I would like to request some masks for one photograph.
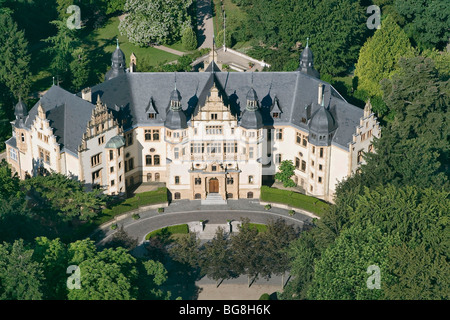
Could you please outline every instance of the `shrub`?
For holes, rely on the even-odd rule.
[[[161,207],[157,209],[158,214],[159,213],[163,213],[164,212],[164,208]]]
[[[114,223],[115,224],[112,224],[110,228],[112,229],[110,230],[116,230],[118,226],[118,225]]]
[[[270,297],[268,293],[264,293],[260,296],[259,300],[270,300]]]
[[[194,50],[197,48],[197,39],[196,34],[191,27],[189,27],[185,29],[182,34],[182,43],[184,48],[189,51]]]
[[[136,220],[140,218],[139,214],[135,213],[132,215],[132,217],[135,221]]]
[[[288,210],[290,211],[288,212],[290,216],[293,216],[295,213],[295,211],[291,209],[292,210]]]
[[[268,204],[264,206],[265,210],[270,210],[271,209],[271,205],[269,204]]]

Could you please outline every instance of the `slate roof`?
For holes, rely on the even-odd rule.
[[[338,127],[331,142],[348,150],[348,143],[352,141],[352,136],[356,131],[360,119],[363,115],[363,110],[346,102],[344,98],[329,84],[307,74],[297,71],[292,72],[258,72],[253,74],[241,72],[185,72],[176,74],[176,86],[182,98],[181,103],[182,109],[189,125],[190,117],[197,112],[199,107],[204,105],[214,81],[225,103],[233,114],[237,115],[240,121],[246,106],[246,100],[249,90],[253,88],[259,100],[259,104],[262,120],[265,126],[279,125],[291,125],[307,132],[309,131],[308,123],[304,123],[302,119],[307,117],[307,106],[310,106],[312,116],[322,107],[318,103],[318,83],[324,84],[324,103]],[[139,126],[163,126],[169,110],[171,94],[175,85],[175,78],[173,73],[127,73],[92,87],[92,101],[96,101],[96,97],[100,95],[101,99],[116,116],[127,120],[124,130]],[[270,112],[273,107],[276,96],[279,107],[283,111],[276,120],[271,117]],[[158,111],[158,116],[154,119],[149,119],[147,113],[150,101],[154,102],[154,106]]]
[[[54,85],[41,98],[33,107],[29,112],[25,122],[25,127],[30,128],[38,113],[38,106],[40,102],[48,119],[62,151],[68,150],[76,156],[78,153],[78,147],[81,143],[82,137],[86,130],[87,124],[91,117],[92,111],[96,106],[84,100],[78,96],[65,90],[58,86]]]

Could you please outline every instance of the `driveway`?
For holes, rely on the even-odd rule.
[[[164,213],[157,213],[156,209],[142,212],[139,214],[140,218],[135,220],[130,217],[125,218],[119,221],[118,225],[123,227],[127,234],[134,238],[137,238],[140,246],[145,240],[145,236],[150,232],[168,226],[188,223],[203,220],[208,224],[226,224],[228,220],[239,221],[243,218],[249,218],[252,223],[266,224],[272,220],[279,218],[284,219],[287,223],[292,224],[302,228],[304,223],[311,221],[312,218],[299,212],[295,213],[292,217],[288,215],[288,210],[273,207],[269,210],[265,210],[257,199],[240,199],[238,200],[229,200],[227,205],[201,205],[200,200],[184,200],[174,201],[169,207],[165,208]],[[108,241],[115,231],[111,230],[109,226],[102,227],[103,235],[102,239],[99,244]]]
[[[197,33],[198,49],[205,48],[212,48],[213,44],[213,37],[214,33],[213,18],[211,3],[212,0],[197,0],[197,21],[198,29]]]

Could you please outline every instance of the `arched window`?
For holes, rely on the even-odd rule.
[[[151,181],[152,179],[152,173],[148,173],[147,176],[147,181]]]
[[[159,182],[160,180],[160,173],[155,173],[155,182]]]
[[[150,155],[146,155],[146,164],[147,166],[151,166],[152,164],[152,156]]]
[[[154,164],[155,166],[160,165],[160,157],[159,155],[155,155],[153,159],[154,160]]]

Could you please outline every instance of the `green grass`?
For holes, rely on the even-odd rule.
[[[246,21],[248,18],[247,13],[234,3],[230,0],[223,0],[225,10],[226,20],[226,32],[233,32],[241,20],[242,21]],[[220,0],[213,0],[213,6],[214,14],[213,12],[214,34],[217,39],[217,33],[221,30],[223,30],[223,15]],[[238,48],[249,45],[246,43],[244,44],[240,43]],[[223,44],[217,44],[217,46],[221,46]],[[236,45],[232,47],[236,48]]]
[[[155,230],[151,232],[146,235],[145,239],[148,240],[152,237],[156,237],[157,236],[162,237],[167,239],[168,238],[174,235],[179,234],[188,234],[189,232],[189,228],[187,224],[179,224],[181,225],[177,225],[165,227],[161,229]]]
[[[127,212],[133,210],[137,209],[142,206],[163,203],[167,203],[167,190],[164,186],[154,191],[150,191],[138,194],[119,203],[109,208],[104,209],[102,214],[94,221],[100,225],[112,219],[116,216]]]
[[[315,214],[319,215],[319,216],[325,212],[330,205],[319,199],[299,193],[291,191],[272,188],[266,186],[262,186],[261,189],[260,200],[271,203],[277,203],[289,205],[289,206],[306,210]]]
[[[263,224],[249,223],[250,230],[251,229],[255,229],[259,232],[257,233],[264,232],[267,230],[267,225]]]

